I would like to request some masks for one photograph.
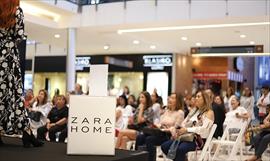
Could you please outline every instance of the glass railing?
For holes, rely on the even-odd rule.
[[[105,3],[119,2],[132,1],[130,0],[67,0],[67,1],[80,5],[93,5]]]

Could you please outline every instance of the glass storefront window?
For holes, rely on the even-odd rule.
[[[143,89],[143,78],[144,80],[143,72],[111,72],[109,73],[108,82],[109,94],[112,95],[121,95],[123,92],[123,88],[126,86],[128,86],[131,94],[135,95],[136,99],[139,95],[141,91],[142,93]]]
[[[160,97],[161,95],[164,104],[166,105],[167,104],[168,92],[168,82],[169,78],[168,77],[168,73],[166,72],[149,72],[147,75],[147,90],[151,95],[155,89]]]
[[[25,90],[32,89],[32,80],[33,82],[32,77],[32,73],[25,73],[24,78],[24,88]]]
[[[55,90],[58,89],[59,89],[60,93],[61,94],[65,95],[66,93],[66,74],[64,73],[60,73],[57,72],[53,73],[35,73],[34,76],[34,89],[33,89],[35,96],[37,95],[39,90],[42,89],[46,89],[48,92],[49,98],[52,99],[55,93]]]
[[[138,97],[140,92],[143,91],[143,81],[144,77],[143,76],[143,72],[109,72],[108,79],[108,95],[117,96],[121,95],[123,91],[124,86],[128,86],[131,94],[135,95],[136,99]],[[76,82],[82,85],[82,89],[84,93],[86,93],[88,89],[88,87],[89,73],[83,72],[77,72],[76,78]]]

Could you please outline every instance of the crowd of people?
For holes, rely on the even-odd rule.
[[[244,88],[240,97],[235,94],[233,88],[229,87],[225,95],[214,95],[211,89],[201,90],[192,95],[183,96],[177,93],[173,93],[169,96],[167,105],[162,104],[156,90],[153,91],[151,95],[145,91],[141,92],[136,105],[133,98],[133,104],[129,104],[126,100],[132,95],[122,95],[118,97],[118,102],[119,104],[116,110],[117,115],[116,132],[117,139],[115,147],[121,149],[126,149],[128,141],[135,141],[135,149],[141,149],[149,151],[149,161],[156,161],[156,146],[161,146],[163,153],[167,154],[174,141],[182,135],[188,133],[195,133],[200,136],[201,140],[205,141],[210,131],[213,124],[218,125],[214,134],[214,138],[219,139],[222,137],[224,128],[232,123],[242,121],[248,121],[255,120],[257,115],[260,122],[260,128],[270,128],[270,114],[268,115],[270,107],[270,94],[268,85],[264,85],[261,90],[261,96],[256,100],[248,87]],[[251,157],[248,161],[252,161],[259,160],[270,142],[270,132],[264,131],[253,137],[251,142],[254,143],[255,151],[255,155]],[[195,138],[194,141],[182,141],[178,146],[174,160],[179,161],[185,161],[187,152],[189,152],[199,148]],[[121,121],[121,126],[117,123]],[[255,111],[259,111],[259,113],[253,112]],[[161,130],[157,133],[157,129]]]

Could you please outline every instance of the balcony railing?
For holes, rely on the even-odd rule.
[[[130,0],[67,0],[67,1],[80,5],[93,5],[105,3],[119,2],[132,1]]]

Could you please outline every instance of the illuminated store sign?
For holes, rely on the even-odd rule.
[[[193,78],[198,79],[227,79],[227,73],[225,72],[195,72],[197,73],[193,73]]]
[[[155,70],[162,69],[166,66],[172,66],[172,55],[146,55],[148,56],[143,56],[144,62],[143,66],[146,67],[151,67],[151,69]]]
[[[83,70],[84,67],[90,67],[90,63],[91,57],[76,57],[75,66],[77,71],[78,70]]]
[[[228,80],[239,82],[243,82],[244,78],[243,80],[243,75],[242,74],[231,71],[228,71],[227,74]]]
[[[105,63],[110,64],[117,66],[129,68],[133,68],[133,62],[131,61],[119,59],[113,57],[107,56],[105,58]]]

